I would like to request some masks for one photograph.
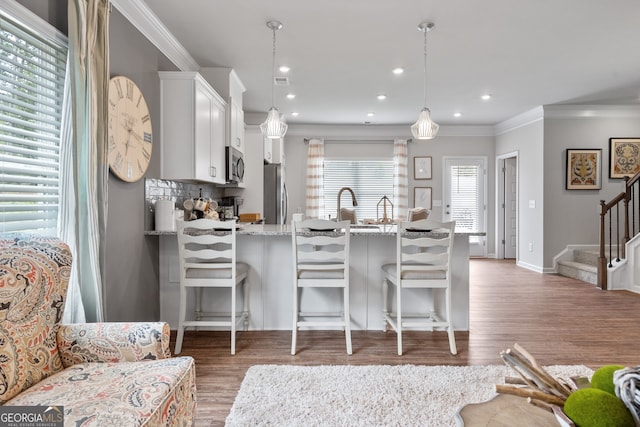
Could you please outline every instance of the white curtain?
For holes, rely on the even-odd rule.
[[[308,149],[307,164],[306,187],[306,218],[324,218],[324,191],[323,184],[324,174],[323,170],[324,164],[324,139],[314,138],[309,140]]]
[[[107,157],[107,107],[109,76],[108,30],[109,26],[109,0],[69,0],[68,7],[69,49],[69,90],[66,104],[71,106],[71,113],[63,124],[61,165],[65,175],[61,182],[60,236],[69,243],[73,251],[75,270],[65,310],[65,322],[97,322],[103,320],[102,294],[104,285],[108,172]]]
[[[63,105],[62,111],[61,130],[60,170],[65,172],[60,174],[60,196],[61,200],[58,219],[58,236],[69,245],[74,258],[68,287],[63,319],[63,323],[85,323],[86,318],[78,281],[78,267],[79,263],[74,261],[78,258],[75,242],[75,226],[76,222],[75,207],[76,203],[74,189],[72,134],[71,90],[70,77],[70,67],[69,60],[67,60]]]
[[[396,139],[394,142],[394,193],[393,197],[394,209],[394,214],[395,218],[400,218],[404,219],[407,217],[408,203],[408,160],[407,139]]]

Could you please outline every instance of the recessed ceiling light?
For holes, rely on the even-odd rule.
[[[488,100],[492,98],[492,95],[490,94],[485,94],[481,96],[481,99],[484,100]]]
[[[292,93],[289,93],[286,95],[287,99],[293,99],[297,96],[296,95]]]
[[[377,99],[380,100],[384,100],[386,99],[386,95],[384,94],[379,94],[378,96],[377,94]]]
[[[300,114],[297,112],[291,112],[291,115],[295,117],[296,117]]]
[[[290,71],[290,67],[286,66],[287,65],[283,65],[279,67],[279,71],[283,73],[288,73]]]
[[[455,117],[461,117],[462,115],[462,113],[458,112],[456,112],[452,115]]]
[[[372,117],[376,114],[374,112],[370,112],[366,114],[368,115],[366,116]]]
[[[404,71],[405,70],[401,67],[397,67],[392,70],[392,71],[394,74],[399,75],[403,73]]]

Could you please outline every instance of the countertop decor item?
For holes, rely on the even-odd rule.
[[[385,194],[380,200],[377,205],[376,210],[377,223],[389,223],[393,222],[394,214],[394,208],[393,204],[389,198]],[[382,216],[380,216],[380,206],[382,203]],[[390,216],[387,209],[387,208],[390,207]]]

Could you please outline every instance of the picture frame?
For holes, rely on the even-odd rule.
[[[633,177],[636,173],[640,172],[640,138],[609,138],[609,177],[613,179],[620,179],[626,176]]]
[[[425,180],[432,179],[432,156],[415,156],[414,159],[414,179],[419,180]]]
[[[566,190],[592,190],[601,188],[601,149],[566,149]]]
[[[422,207],[428,209],[432,209],[432,187],[414,187],[414,208],[418,207]]]

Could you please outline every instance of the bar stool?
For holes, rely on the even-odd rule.
[[[352,355],[349,303],[349,259],[350,221],[342,221],[338,222],[318,219],[292,223],[293,283],[293,321],[291,354],[295,356],[296,348],[297,332],[299,328],[320,326],[333,327],[339,327],[345,331],[347,353]],[[338,288],[343,290],[342,300],[343,304],[341,312],[336,313],[318,312],[300,312],[300,307],[303,290],[310,288]]]
[[[384,274],[383,287],[383,314],[385,323],[384,330],[390,325],[397,333],[398,356],[403,354],[402,331],[406,328],[444,328],[448,333],[451,354],[457,354],[451,311],[451,263],[454,238],[455,222],[437,222],[430,219],[411,222],[403,222],[397,226],[396,251],[396,262],[381,266]],[[439,290],[445,293],[445,306],[444,313],[437,313],[435,307],[435,291],[432,291],[432,307],[421,313],[403,313],[402,289],[422,289]],[[389,310],[389,284],[395,288],[396,304],[396,313]],[[438,234],[426,236],[424,233],[429,231]]]
[[[231,327],[231,355],[235,354],[237,327],[242,324],[247,331],[249,322],[248,291],[245,280],[249,269],[248,265],[236,261],[236,222],[204,219],[189,221],[178,221],[177,228],[180,269],[180,294],[179,321],[175,349],[175,354],[179,354],[181,350],[185,327]],[[207,288],[229,288],[231,292],[229,312],[202,312],[202,291]],[[186,314],[187,289],[195,289],[195,320],[188,320]],[[243,303],[243,311],[237,311],[237,287],[242,287]],[[208,318],[213,320],[202,320]]]

